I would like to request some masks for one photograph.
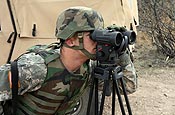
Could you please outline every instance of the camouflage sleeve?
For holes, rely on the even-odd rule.
[[[137,87],[137,76],[133,62],[131,60],[131,56],[130,51],[126,50],[123,54],[119,56],[120,61],[119,65],[123,67],[123,71],[124,77],[123,77],[126,88],[127,93],[130,93],[128,94],[135,92]]]
[[[27,53],[29,54],[25,54],[21,56],[20,57],[18,60],[18,66],[19,78],[19,82],[20,86],[19,91],[18,91],[20,95],[24,94],[25,92],[29,92],[34,91],[40,88],[45,79],[45,78],[47,74],[47,67],[43,58],[38,54],[32,53]]]
[[[17,60],[18,66],[19,81],[19,85],[18,94],[20,95],[25,94],[23,93],[34,91],[40,88],[45,79],[47,72],[47,67],[46,67],[44,59],[39,55],[34,53],[27,53],[29,54],[24,54],[18,58],[18,62]],[[11,99],[12,95],[11,94],[11,87],[10,89],[11,84],[10,80],[11,76],[10,71],[11,71],[10,64],[6,64],[0,67],[0,101],[2,101],[6,100]]]

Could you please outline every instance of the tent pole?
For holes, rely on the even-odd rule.
[[[14,36],[12,37],[14,37],[13,40],[11,48],[9,54],[7,61],[7,63],[10,63],[12,55],[16,41],[17,37],[17,31],[15,22],[14,17],[11,6],[10,0],[7,0],[7,3],[10,15],[11,20],[13,27],[14,32],[12,32]]]

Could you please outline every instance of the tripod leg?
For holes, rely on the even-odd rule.
[[[117,80],[113,80],[115,81],[113,83],[115,84],[113,84],[116,90],[117,96],[118,96],[118,100],[120,105],[120,110],[121,108],[122,115],[126,115],[124,108],[124,107],[121,96],[119,90],[119,88]]]
[[[112,115],[115,115],[115,96],[116,92],[115,94],[115,88],[113,84],[112,91],[113,89],[112,94]],[[114,85],[114,80],[113,83]]]
[[[87,109],[86,114],[87,115],[89,115],[89,112],[91,108],[92,99],[93,95],[94,85],[94,77],[92,80],[92,86],[90,87],[89,100]]]
[[[129,100],[127,95],[126,90],[124,83],[123,78],[120,78],[120,80],[123,91],[124,96],[126,103],[129,115],[132,115],[131,106],[130,108]]]
[[[98,115],[98,108],[99,104],[98,97],[98,80],[99,79],[95,78],[95,115]]]
[[[105,97],[107,85],[109,81],[110,80],[105,80],[104,83],[102,97],[100,106],[100,110],[99,115],[102,115],[104,106]]]

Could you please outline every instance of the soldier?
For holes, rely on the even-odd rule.
[[[89,77],[90,73],[89,69],[89,61],[95,59],[96,47],[97,43],[90,38],[90,32],[95,29],[99,29],[104,27],[104,23],[103,19],[99,13],[90,8],[84,7],[70,7],[64,11],[60,14],[57,20],[56,27],[56,36],[60,42],[55,45],[53,44],[44,48],[44,51],[39,49],[30,49],[30,52],[23,54],[16,60],[17,64],[16,68],[18,76],[18,90],[16,111],[15,111],[17,115],[62,115],[74,113],[73,109],[76,105],[83,92],[89,85]],[[0,67],[0,101],[12,99],[12,93],[13,85],[11,81],[12,77],[11,72],[12,74],[11,64],[6,64]],[[120,63],[124,68],[124,79],[126,82],[127,93],[133,93],[136,89],[136,75],[135,70],[128,51],[120,56]],[[8,108],[2,104],[4,107],[4,113],[10,113],[9,108]],[[0,112],[3,111],[0,105]]]

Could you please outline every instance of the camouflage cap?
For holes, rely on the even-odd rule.
[[[66,40],[68,38],[73,36],[74,34],[75,33],[79,31],[88,31],[93,30],[99,28],[103,28],[104,26],[104,22],[102,16],[96,11],[90,8],[77,6],[75,7],[71,7],[62,12],[59,16],[56,23],[56,34],[55,32],[56,37],[61,39]]]

